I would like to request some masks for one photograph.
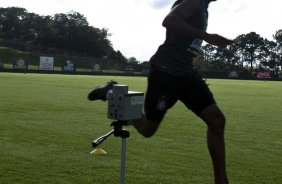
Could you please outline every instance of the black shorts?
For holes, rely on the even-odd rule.
[[[148,86],[145,99],[145,114],[148,119],[155,122],[161,122],[166,112],[170,108],[179,100],[183,102],[185,106],[198,115],[208,106],[216,103],[210,90],[200,74],[196,71],[188,76],[181,76],[177,77],[155,69],[151,69],[149,73],[148,80]]]

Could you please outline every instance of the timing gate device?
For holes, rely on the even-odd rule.
[[[113,84],[113,89],[112,93],[108,93],[108,117],[109,119],[122,120],[131,120],[138,119],[142,117],[142,111],[144,100],[144,93],[140,92],[130,91],[128,91],[128,86],[126,85],[119,85],[115,84],[114,86]]]
[[[106,134],[101,136],[92,142],[92,147],[95,148],[108,138],[110,135],[114,134],[115,137],[122,137],[121,159],[120,182],[120,184],[125,184],[125,170],[126,148],[126,140],[130,135],[129,131],[128,131],[122,127],[126,126],[128,120],[133,120],[137,119],[142,118],[142,111],[144,100],[144,93],[132,91],[128,91],[128,85],[122,85],[114,84],[112,93],[108,93],[108,118],[116,120],[110,124],[115,128]]]

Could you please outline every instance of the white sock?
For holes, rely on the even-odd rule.
[[[113,93],[113,90],[111,88],[109,91],[108,89],[106,96],[108,100],[109,94],[111,94]]]

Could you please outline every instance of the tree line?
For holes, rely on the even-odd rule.
[[[7,8],[0,8],[0,40],[0,44],[15,43],[24,43],[25,46],[30,44],[31,51],[39,50],[41,52],[52,51],[52,47],[57,53],[60,49],[66,54],[114,59],[120,64],[130,64],[134,66],[139,66],[141,65],[148,66],[148,62],[139,62],[135,57],[125,58],[121,52],[113,49],[111,42],[109,38],[111,34],[104,28],[100,29],[89,25],[85,16],[77,12],[72,11],[65,14],[59,13],[52,16],[43,16],[33,13],[29,13],[26,9],[17,7],[9,7]],[[228,70],[243,71],[251,74],[255,71],[271,71],[274,73],[278,73],[282,66],[282,29],[277,31],[273,35],[273,40],[265,39],[255,32],[251,32],[247,34],[242,34],[235,38],[234,43],[225,49],[218,48],[209,44],[204,45],[200,57],[198,65],[202,70],[211,71],[219,71],[224,72]]]
[[[6,8],[0,8],[0,39],[2,39],[2,46],[4,42],[8,46],[18,45],[16,46],[23,45],[21,49],[25,49],[29,45],[28,49],[31,51],[40,49],[46,51],[61,51],[66,54],[71,54],[83,56],[87,56],[101,58],[106,58],[115,59],[121,62],[126,62],[127,60],[119,50],[115,51],[112,46],[111,42],[109,39],[110,34],[107,29],[103,28],[101,29],[90,26],[86,18],[81,14],[75,11],[71,11],[65,14],[59,13],[52,16],[43,16],[33,13],[28,12],[26,9],[17,7],[10,7]],[[23,44],[16,44],[21,43]]]
[[[227,48],[223,49],[216,47],[210,44],[206,44],[203,48],[201,55],[201,61],[200,65],[204,66],[210,70],[222,71],[231,70],[239,71],[243,71],[247,72],[251,74],[257,71],[271,71],[275,74],[278,74],[279,70],[281,70],[282,64],[282,29],[277,31],[273,36],[274,41],[266,39],[262,37],[258,34],[254,32],[251,32],[247,34],[242,34],[238,36],[234,39],[234,43]]]

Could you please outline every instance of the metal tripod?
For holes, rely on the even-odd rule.
[[[126,137],[127,139],[130,135],[129,131],[123,129],[123,126],[127,125],[127,121],[117,120],[111,123],[111,127],[112,126],[115,128],[103,136],[101,136],[92,142],[92,147],[95,148],[107,139],[110,135],[114,134],[115,137],[121,137],[122,139],[121,156],[121,160],[120,179],[120,184],[125,184],[125,169],[126,151]]]

